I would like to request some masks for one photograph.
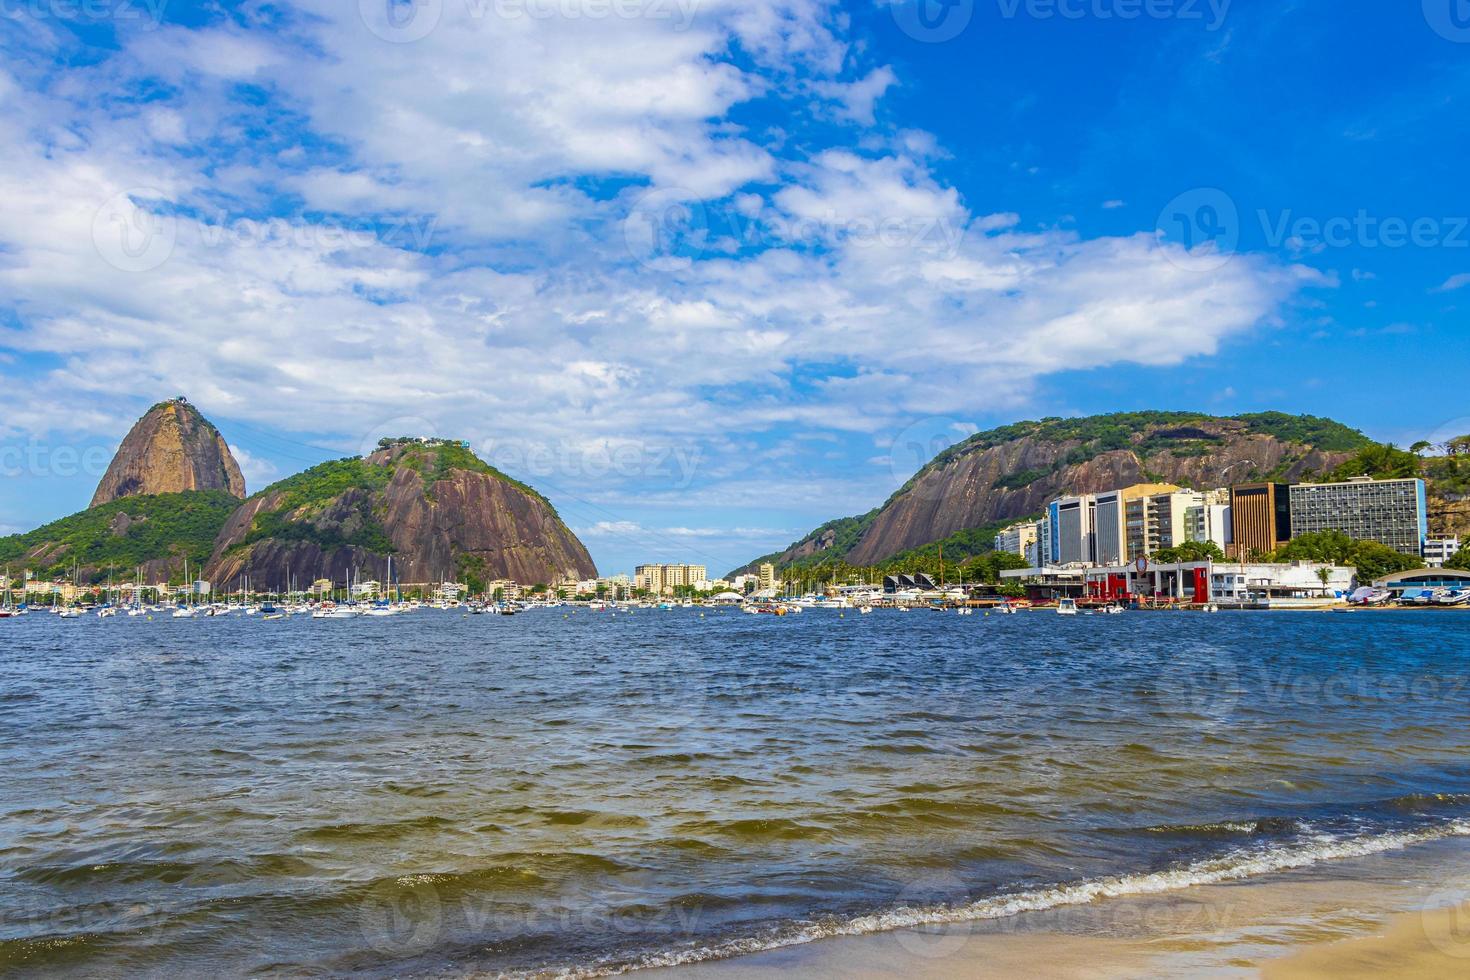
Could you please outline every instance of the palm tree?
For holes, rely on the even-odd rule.
[[[1322,584],[1323,597],[1327,597],[1328,585],[1332,576],[1332,572],[1331,568],[1325,566],[1317,569],[1316,575]]]

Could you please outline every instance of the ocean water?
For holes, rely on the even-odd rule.
[[[1470,616],[1456,613],[1019,615],[1013,616],[811,612],[784,618],[682,610],[605,614],[544,609],[509,618],[426,611],[388,619],[59,619],[44,614],[0,622],[0,972],[39,975],[446,975],[549,972],[583,976],[702,959],[905,925],[974,919],[1255,876],[1470,834]]]

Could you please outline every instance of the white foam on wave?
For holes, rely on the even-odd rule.
[[[632,962],[572,968],[555,972],[538,971],[510,976],[552,976],[569,980],[618,975],[642,969],[681,966],[795,946],[835,937],[864,935],[913,928],[1006,918],[1020,914],[1088,904],[1102,899],[1161,894],[1197,886],[1222,883],[1304,868],[1324,862],[1362,857],[1458,836],[1470,836],[1470,818],[1426,829],[1342,838],[1323,835],[1313,839],[1244,850],[1159,872],[1121,875],[988,898],[958,906],[905,907],[844,920],[802,924],[780,933],[735,939],[708,946],[650,954]]]

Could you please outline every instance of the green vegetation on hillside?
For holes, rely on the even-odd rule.
[[[221,489],[123,498],[64,518],[27,533],[0,538],[0,564],[31,570],[41,577],[68,576],[75,561],[93,582],[105,579],[107,569],[112,566],[125,578],[133,568],[153,560],[186,559],[201,566],[209,556],[218,533],[241,501]],[[47,545],[47,558],[40,561],[28,560],[25,555]]]
[[[372,465],[358,457],[324,462],[287,478],[258,493],[256,498],[280,493],[281,500],[276,507],[256,514],[249,530],[234,550],[268,539],[314,542],[323,548],[360,547],[378,553],[391,553],[392,546],[381,523],[372,510],[372,495],[386,487],[392,475],[391,468]],[[339,526],[321,527],[311,521],[341,496],[353,491],[361,491],[356,525],[344,534]]]
[[[452,472],[459,471],[489,475],[518,489],[555,511],[549,501],[532,487],[513,478],[482,460],[465,443],[452,441],[437,441],[420,444],[416,439],[401,437],[397,439],[382,439],[378,445],[381,450],[401,446],[409,447],[399,458],[400,464],[408,466],[421,474],[432,498],[433,484],[441,480],[448,479]]]
[[[387,487],[400,465],[420,473],[431,500],[434,485],[457,471],[489,475],[516,488],[551,507],[548,501],[533,489],[509,477],[483,461],[462,443],[447,441],[421,443],[411,438],[381,440],[378,448],[401,450],[388,465],[377,465],[360,456],[325,462],[284,479],[255,495],[253,499],[278,493],[283,496],[279,506],[258,513],[245,537],[232,551],[262,540],[310,541],[324,548],[359,547],[382,555],[395,550],[374,506],[375,497]],[[312,521],[342,496],[357,491],[356,512],[324,526]]]

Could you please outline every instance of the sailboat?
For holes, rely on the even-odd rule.
[[[9,569],[7,566],[5,574],[5,579],[6,585],[3,603],[0,603],[0,618],[12,618],[20,615],[14,604],[11,586],[11,582]]]

